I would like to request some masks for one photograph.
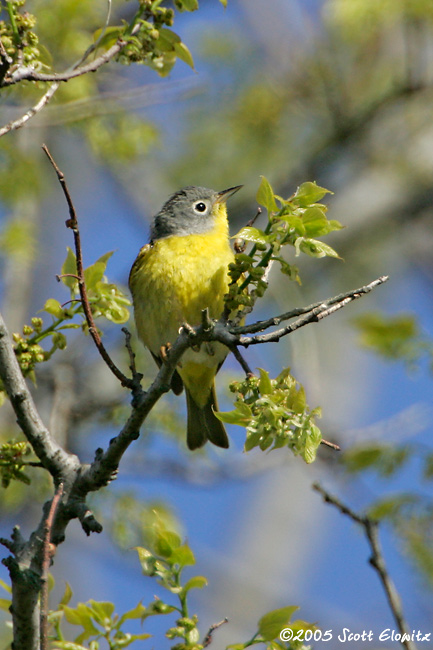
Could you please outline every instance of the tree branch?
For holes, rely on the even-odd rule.
[[[72,79],[97,70],[115,57],[128,43],[128,38],[119,37],[115,44],[92,61],[82,66],[82,62],[94,48],[91,46],[79,63],[61,73],[40,73],[29,67],[21,67],[5,77],[1,85],[5,87],[10,86],[25,80],[40,82],[66,82]],[[140,25],[136,24],[129,35],[132,36],[140,29]]]
[[[70,218],[66,222],[66,226],[73,231],[76,256],[77,274],[79,290],[84,313],[88,326],[90,334],[101,356],[108,367],[111,371],[120,381],[122,385],[131,389],[136,389],[136,381],[130,379],[124,375],[114,363],[105,348],[103,344],[94,320],[85,284],[83,260],[80,234],[78,224],[77,214],[63,173],[57,165],[45,144],[42,147],[56,173],[68,205]]]
[[[11,131],[21,128],[23,126],[33,117],[47,105],[58,88],[60,84],[56,82],[51,85],[38,102],[19,118],[11,121],[0,129],[0,137]]]
[[[81,65],[83,62],[95,48],[96,44],[91,45],[80,60],[71,68],[63,73],[45,74],[36,72],[33,68],[25,67],[20,67],[12,73],[9,78],[7,74],[0,83],[0,87],[6,87],[17,83],[23,80],[53,82],[38,102],[19,118],[11,121],[0,129],[0,137],[11,131],[15,130],[23,126],[46,106],[59,87],[61,82],[65,82],[73,78],[95,71],[115,57],[128,43],[128,39],[119,38],[115,44],[105,52],[91,62],[85,65]],[[133,28],[130,35],[133,36],[139,29],[141,25],[137,24]]]
[[[312,322],[317,322],[373,290],[375,288],[388,280],[390,276],[382,276],[377,279],[364,286],[359,288],[302,309],[293,310],[274,318],[259,322],[249,326],[228,327],[228,331],[232,334],[238,335],[237,343],[245,347],[255,344],[273,342],[278,342],[281,338],[306,325]],[[282,321],[292,318],[300,314],[304,315],[293,323],[285,327],[270,333],[253,337],[251,336],[238,336],[245,331],[250,332],[255,332],[262,331]]]
[[[48,650],[48,576],[50,564],[55,551],[55,547],[51,542],[52,529],[56,512],[63,493],[63,484],[60,483],[52,500],[47,518],[45,524],[45,533],[43,543],[43,556],[41,582],[41,603],[40,608],[41,650]]]
[[[50,435],[49,431],[42,422],[24,378],[17,360],[9,334],[1,314],[0,315],[0,376],[17,418],[17,422],[42,464],[56,480],[61,480],[66,470],[73,470],[80,464],[77,457],[64,451]]]
[[[201,645],[205,648],[208,647],[211,643],[213,639],[213,635],[216,629],[217,629],[228,622],[228,618],[226,617],[217,623],[211,625],[206,635],[203,640]]]
[[[386,594],[387,600],[399,631],[402,635],[401,644],[408,650],[416,650],[416,646],[411,639],[411,633],[403,614],[402,603],[394,583],[387,570],[380,543],[378,532],[378,522],[366,516],[362,516],[356,513],[344,504],[337,498],[329,493],[320,484],[316,483],[312,487],[321,495],[325,502],[334,506],[343,514],[359,525],[363,528],[369,544],[371,552],[371,556],[369,562],[376,571],[378,575]]]

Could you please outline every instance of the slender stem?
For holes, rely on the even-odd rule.
[[[54,169],[65,196],[66,201],[68,205],[70,218],[66,222],[66,226],[73,231],[76,256],[76,260],[79,291],[86,320],[89,328],[89,332],[93,339],[99,353],[111,371],[120,381],[122,385],[130,388],[134,388],[134,382],[123,374],[114,363],[105,348],[102,342],[97,328],[95,324],[85,284],[81,241],[76,211],[63,173],[56,164],[46,145],[42,147]]]
[[[328,316],[369,292],[389,279],[389,276],[382,276],[367,285],[325,302],[320,303],[308,311],[300,318],[291,324],[285,327],[270,333],[256,336],[239,336],[238,343],[246,347],[255,344],[271,342],[277,342],[284,336],[302,327],[311,322],[316,322]],[[275,319],[270,319],[267,321],[262,321],[260,327],[259,331],[275,324]],[[243,327],[236,327],[228,330],[232,333],[238,334],[243,331]]]
[[[48,104],[52,97],[59,87],[60,83],[56,82],[51,84],[49,88],[35,105],[26,111],[23,115],[16,119],[11,121],[4,126],[0,128],[0,137],[1,137],[11,131],[18,129],[22,127]]]
[[[55,516],[57,509],[63,493],[63,483],[60,483],[52,500],[47,518],[45,523],[41,583],[41,602],[40,609],[41,627],[40,631],[41,639],[41,650],[48,650],[48,576],[50,564],[54,553],[55,548],[51,543],[51,534]]]
[[[208,647],[211,643],[213,639],[213,634],[215,631],[217,629],[228,622],[228,618],[226,617],[217,623],[211,625],[206,635],[203,640],[201,646],[202,644],[203,648]]]
[[[334,506],[343,514],[362,527],[366,535],[371,551],[370,564],[376,570],[385,592],[390,608],[399,631],[402,635],[401,644],[408,650],[416,650],[416,646],[411,639],[410,629],[404,617],[403,612],[402,603],[394,583],[387,570],[379,539],[378,530],[378,522],[373,520],[367,516],[361,516],[355,512],[343,503],[336,497],[327,492],[320,484],[316,483],[311,487],[322,495],[325,502]]]
[[[255,372],[253,372],[236,345],[232,345],[230,349],[233,355],[240,365],[244,371],[247,376],[253,376]]]

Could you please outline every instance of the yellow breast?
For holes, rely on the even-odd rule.
[[[183,236],[172,236],[157,240],[152,246],[143,247],[131,271],[130,286],[133,297],[137,330],[144,343],[154,354],[158,355],[161,346],[176,339],[181,326],[185,321],[194,326],[201,322],[201,310],[209,308],[210,316],[217,319],[223,311],[223,296],[227,292],[228,282],[227,266],[233,259],[233,253],[229,245],[226,215],[224,210],[216,219],[215,229],[207,233]]]

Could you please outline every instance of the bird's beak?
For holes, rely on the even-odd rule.
[[[242,185],[237,185],[239,186],[232,187],[228,189],[221,191],[217,193],[217,197],[215,201],[215,203],[225,203],[230,196],[231,196],[244,186]]]

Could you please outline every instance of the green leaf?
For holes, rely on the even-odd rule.
[[[293,198],[293,202],[302,207],[306,207],[318,202],[327,194],[332,194],[331,191],[326,189],[319,186],[314,182],[306,182],[301,184],[298,188]]]
[[[373,469],[383,476],[388,477],[395,473],[411,456],[411,450],[408,446],[396,447],[392,445],[369,444],[365,444],[349,450],[343,454],[343,461],[348,471],[355,473],[369,469]]]
[[[181,544],[181,539],[178,534],[171,531],[164,531],[159,533],[158,534],[154,543],[155,552],[165,558],[169,558],[172,554]]]
[[[194,70],[194,63],[192,55],[189,49],[183,42],[179,42],[174,44],[174,49],[179,59],[180,59],[188,65]]]
[[[412,360],[417,357],[419,351],[417,349],[417,339],[419,336],[418,326],[415,317],[411,314],[404,314],[394,317],[386,317],[379,313],[367,313],[353,321],[355,325],[361,333],[362,337],[362,344],[372,349],[378,353],[390,359],[397,359]]]
[[[66,277],[61,277],[61,281],[70,289],[72,293],[77,294],[78,292],[78,279],[75,277],[70,277],[75,275],[77,275],[77,271],[76,258],[75,253],[67,246],[67,256],[62,266],[61,273],[62,276],[66,275]]]
[[[282,630],[289,622],[294,612],[300,608],[296,606],[290,606],[274,610],[264,615],[258,622],[258,632],[261,634],[265,641],[271,641],[279,636]]]
[[[127,634],[126,636],[119,639],[117,635],[114,637],[115,645],[111,646],[117,650],[127,647],[133,643],[138,640],[145,640],[152,637],[152,635],[148,633],[143,633],[139,634]]]
[[[244,450],[245,452],[249,451],[255,447],[259,444],[262,436],[262,433],[259,431],[255,431],[247,436],[246,440],[244,444]]]
[[[67,605],[70,601],[72,597],[73,593],[69,583],[66,582],[65,589],[64,593],[59,603],[60,606]]]
[[[307,237],[317,237],[329,233],[328,225],[328,221],[323,210],[317,207],[309,207],[304,212],[302,216],[302,221],[305,227]]]
[[[169,52],[174,51],[174,43],[181,43],[181,38],[176,33],[171,30],[167,28],[159,28],[159,37],[157,41],[157,48],[164,52]]]
[[[217,418],[223,422],[230,424],[236,424],[240,426],[246,426],[249,422],[252,416],[252,412],[249,406],[242,402],[237,402],[235,406],[237,407],[234,411],[226,412],[214,412]]]
[[[225,9],[227,6],[227,4],[228,0],[219,0],[220,2],[224,7]]]
[[[92,609],[87,605],[83,603],[79,603],[75,609],[65,606],[63,608],[66,620],[72,624],[82,626],[85,632],[78,637],[77,637],[76,641],[85,639],[92,635],[98,635],[99,631],[92,622]]]
[[[147,611],[145,606],[140,602],[135,606],[136,607],[130,610],[123,614],[119,620],[119,626],[121,626],[126,620],[133,619],[141,618],[145,616]]]
[[[263,176],[261,176],[261,182],[257,192],[256,197],[257,202],[268,210],[268,212],[278,212],[278,207],[275,200],[273,190],[270,184],[267,179]]]
[[[384,498],[377,501],[368,511],[368,516],[373,519],[378,520],[387,518],[388,519],[392,519],[400,515],[403,508],[409,505],[416,503],[418,499],[414,494],[402,494],[394,497]]]
[[[326,256],[341,259],[337,252],[333,248],[326,244],[318,240],[307,238],[299,237],[295,242],[295,247],[297,256],[300,251],[312,257],[318,258],[322,258]]]
[[[156,559],[154,555],[150,551],[145,548],[141,547],[135,547],[136,552],[137,551],[142,570],[145,575],[149,575],[151,576],[155,574],[155,565]]]
[[[183,586],[182,593],[185,594],[191,589],[196,588],[200,589],[206,586],[207,586],[208,582],[206,578],[203,576],[194,576],[186,582],[187,583]]]
[[[287,216],[283,215],[280,219],[283,221],[292,229],[298,234],[302,236],[306,235],[306,229],[302,217],[292,214]]]
[[[84,277],[86,288],[88,292],[94,292],[98,283],[102,280],[105,271],[106,265],[100,262],[96,262],[84,270]]]
[[[307,464],[310,464],[315,461],[318,449],[320,445],[322,438],[321,432],[319,428],[315,424],[311,424],[306,441],[304,449],[301,453],[302,457]]]
[[[99,39],[102,33],[102,27],[96,30],[93,35],[94,40],[95,44],[98,40],[98,49],[101,48],[106,50],[116,43],[119,37],[124,31],[124,26],[112,26],[110,27],[104,27],[104,34],[100,41]]]
[[[199,6],[198,1],[199,0],[175,0],[175,4],[179,11],[189,11],[191,12],[197,10]]]
[[[269,376],[269,372],[259,367],[258,369],[260,373],[259,390],[261,395],[272,394],[273,392],[273,388],[271,380]]]
[[[301,385],[299,389],[300,390],[296,390],[296,386],[292,386],[290,393],[290,406],[292,410],[296,413],[303,413],[307,406],[305,390]]]
[[[255,243],[266,244],[269,242],[269,238],[263,230],[253,227],[248,226],[243,228],[237,233],[236,238],[238,238]]]
[[[98,601],[90,600],[89,603],[94,619],[99,623],[105,627],[109,622],[115,610],[115,606],[114,603],[107,601]]]
[[[59,319],[63,318],[65,316],[65,312],[58,301],[52,298],[51,298],[46,301],[44,305],[43,310]]]
[[[173,551],[169,559],[170,564],[177,564],[182,567],[189,565],[191,566],[195,564],[195,558],[193,552],[188,545],[185,544],[173,550]]]

